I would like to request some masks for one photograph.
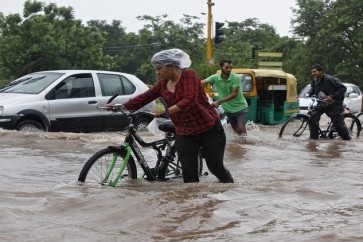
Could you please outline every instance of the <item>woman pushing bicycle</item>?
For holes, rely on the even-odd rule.
[[[202,150],[202,155],[205,159],[209,170],[213,174],[218,178],[220,182],[229,183],[233,183],[234,181],[230,173],[223,164],[224,153],[226,142],[226,135],[215,108],[209,104],[206,94],[200,80],[194,71],[185,69],[190,67],[191,61],[188,54],[179,49],[169,49],[157,53],[152,57],[151,62],[159,79],[150,89],[125,103],[121,106],[129,110],[138,110],[150,102],[158,98],[162,97],[165,101],[168,107],[168,112],[176,130],[176,147],[178,155],[182,168],[183,179],[185,183],[199,182],[197,163],[199,150]],[[165,111],[155,111],[155,116],[159,117],[163,115]],[[118,107],[121,105],[116,105],[109,104],[109,106]]]

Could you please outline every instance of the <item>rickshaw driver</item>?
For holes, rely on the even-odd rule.
[[[245,136],[247,135],[246,128],[247,119],[248,115],[248,105],[246,100],[243,94],[241,84],[241,77],[238,75],[232,72],[232,61],[228,60],[221,60],[219,64],[220,64],[221,73],[212,75],[205,79],[201,81],[203,85],[207,83],[214,84],[216,87],[218,94],[219,99],[211,104],[217,108],[221,104],[223,108],[233,129],[238,135]]]

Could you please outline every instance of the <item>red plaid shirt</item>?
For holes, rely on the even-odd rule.
[[[182,110],[170,115],[170,117],[174,124],[176,129],[176,133],[180,135],[190,135],[202,133],[211,129],[218,119],[218,115],[214,107],[212,107],[201,84],[200,80],[192,70],[183,70],[182,74],[178,83],[176,84],[174,93],[169,91],[166,86],[168,80],[159,80],[147,91],[123,104],[129,110],[137,110],[154,100],[160,97],[163,98],[169,107],[176,105]]]

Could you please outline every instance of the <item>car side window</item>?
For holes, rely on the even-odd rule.
[[[95,97],[95,91],[93,79],[91,74],[78,74],[76,75],[72,75],[65,79],[60,83],[59,83],[55,89],[55,98],[58,99],[76,98]]]
[[[128,95],[132,94],[136,91],[136,87],[134,86],[132,82],[125,77],[121,75],[111,74],[103,74],[99,73],[97,75],[99,79],[101,88],[102,96],[112,96],[117,93],[120,95]]]

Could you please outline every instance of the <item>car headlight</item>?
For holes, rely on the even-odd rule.
[[[4,107],[2,106],[0,106],[0,116],[1,116],[4,110]]]

